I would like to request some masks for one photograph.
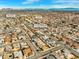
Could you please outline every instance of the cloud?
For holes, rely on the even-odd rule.
[[[22,4],[30,4],[41,1],[39,0],[24,0],[26,1],[22,2]]]
[[[77,4],[75,3],[79,4],[79,0],[57,0],[53,3],[57,3],[66,4],[68,3],[69,4]]]
[[[79,0],[52,0],[53,7],[56,8],[70,8],[68,7],[73,8],[79,8]]]

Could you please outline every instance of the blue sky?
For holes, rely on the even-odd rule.
[[[66,7],[75,8],[79,8],[79,0],[0,0],[0,8],[68,8]]]

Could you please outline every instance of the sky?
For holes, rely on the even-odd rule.
[[[79,0],[0,0],[0,8],[79,8]]]

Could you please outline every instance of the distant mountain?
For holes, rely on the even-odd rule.
[[[79,12],[79,8],[52,8],[48,10],[53,11],[74,11],[77,12],[75,11]]]
[[[68,12],[72,11],[79,12],[79,8],[51,8],[49,9],[23,9],[23,11],[39,11],[43,12],[48,11],[70,11]]]
[[[79,8],[52,8],[48,9],[25,9],[23,10],[30,11],[79,11]]]
[[[56,8],[44,9],[34,9],[30,8],[20,9],[16,9],[6,8],[1,9],[4,11],[25,11],[23,12],[32,11],[38,11],[42,12],[53,11],[70,11],[68,12],[72,11],[79,12],[79,8]]]

